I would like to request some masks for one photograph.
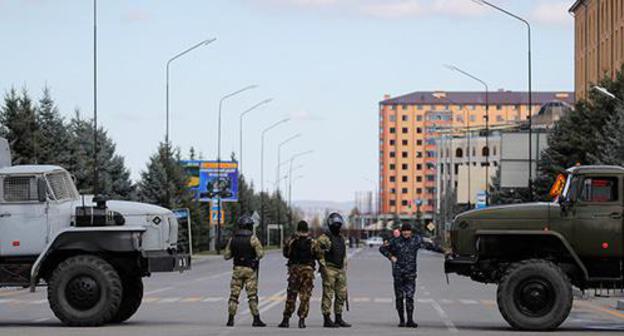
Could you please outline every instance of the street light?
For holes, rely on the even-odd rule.
[[[525,19],[485,0],[471,0],[475,3],[488,6],[525,24],[527,28],[528,42],[528,105],[529,139],[528,143],[529,149],[528,153],[529,159],[529,179],[528,183],[530,198],[530,200],[533,200],[533,194],[532,173],[533,167],[532,160],[533,162],[532,153],[532,111],[533,107],[532,102],[532,69],[531,38],[531,24]]]
[[[490,205],[489,204],[489,191],[488,193],[489,185],[489,168],[490,164],[489,159],[490,154],[489,137],[489,87],[486,82],[470,73],[454,65],[445,65],[449,69],[458,72],[478,82],[484,86],[485,90],[485,101],[486,109],[485,122],[486,142],[486,146],[487,150],[486,155],[485,180],[486,206]]]
[[[222,109],[224,101],[228,99],[244,92],[259,87],[256,85],[250,85],[243,88],[228,94],[222,97],[219,102],[218,117],[218,142],[217,165],[217,177],[221,177],[221,134]],[[220,246],[222,233],[221,226],[221,192],[223,191],[219,189],[217,192],[217,212],[218,210],[217,219],[217,254],[221,253],[220,252]]]
[[[243,120],[246,115],[251,112],[263,105],[270,103],[270,102],[274,99],[270,98],[262,101],[242,112],[239,117],[239,169],[242,175],[243,171],[242,170],[243,160]]]
[[[616,101],[621,104],[624,104],[624,101],[611,92],[607,89],[601,86],[593,86],[592,88],[599,93]]]
[[[276,177],[276,181],[279,180],[280,171],[281,163],[281,148],[285,145],[296,139],[301,137],[301,133],[292,136],[288,138],[283,141],[278,145],[277,156]],[[279,183],[276,187],[277,192],[279,193]]]
[[[208,45],[216,41],[216,38],[212,38],[210,39],[206,39],[177,54],[167,61],[166,66],[166,132],[165,141],[168,147],[169,142],[170,120],[170,100],[169,96],[170,88],[170,66],[172,62],[186,54],[202,46]]]
[[[296,159],[301,157],[307,155],[314,153],[312,149],[307,151],[298,153],[292,156],[291,155],[289,166],[289,188],[288,192],[289,196],[289,223],[292,228],[293,223],[292,222],[292,189],[293,177],[292,177],[294,169],[293,168],[293,164]]]
[[[261,138],[261,197],[261,226],[264,231],[268,233],[265,226],[264,215],[264,192],[265,194],[264,185],[264,149],[265,137],[268,132],[273,129],[280,125],[290,121],[290,118],[285,118],[276,122],[263,130]],[[268,240],[264,242],[268,245]]]

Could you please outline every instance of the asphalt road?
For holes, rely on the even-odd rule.
[[[478,284],[467,279],[451,276],[449,286],[442,270],[442,256],[425,251],[420,253],[416,314],[416,318],[421,327],[417,329],[398,329],[394,307],[389,263],[375,249],[365,248],[360,250],[351,250],[352,257],[349,263],[349,290],[352,311],[345,313],[345,318],[355,326],[349,329],[323,329],[320,313],[320,278],[316,283],[307,330],[275,328],[281,319],[284,302],[286,272],[283,259],[279,253],[269,253],[261,265],[260,302],[262,319],[270,325],[266,328],[252,328],[246,302],[242,299],[235,329],[225,327],[228,290],[231,265],[218,258],[209,258],[195,265],[192,271],[181,274],[158,274],[146,280],[145,300],[137,314],[125,324],[95,328],[67,328],[60,324],[48,307],[44,288],[34,293],[12,290],[0,290],[0,335],[41,336],[64,335],[150,335],[290,335],[297,333],[343,335],[496,335],[519,334],[509,328],[498,312],[495,302],[495,287]],[[544,335],[575,334],[581,335],[615,333],[624,334],[624,315],[603,305],[598,301],[576,301],[572,314],[559,331]],[[290,325],[297,325],[293,318]]]

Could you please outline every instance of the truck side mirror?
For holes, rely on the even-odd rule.
[[[47,200],[48,192],[47,183],[45,179],[41,177],[37,179],[37,183],[38,201],[41,202],[46,202]]]

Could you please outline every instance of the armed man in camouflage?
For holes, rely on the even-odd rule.
[[[297,313],[299,318],[298,328],[306,328],[305,321],[308,315],[310,299],[314,285],[314,273],[316,260],[322,260],[322,253],[318,246],[317,242],[309,236],[308,222],[300,221],[297,225],[295,236],[284,246],[283,253],[288,260],[288,278],[287,297],[282,321],[279,325],[280,328],[289,328],[289,320],[295,310],[297,297],[298,295],[300,301],[299,308]]]
[[[323,281],[323,289],[321,309],[324,321],[324,327],[330,328],[343,327],[351,327],[351,325],[343,320],[342,315],[343,308],[347,298],[346,252],[345,238],[341,233],[341,229],[344,223],[342,216],[337,213],[333,213],[328,216],[327,221],[328,231],[318,238],[318,242],[324,254],[324,263],[322,263],[320,269]],[[331,321],[331,313],[332,299],[335,294],[334,309],[335,321]]]
[[[412,230],[412,226],[406,223],[401,226],[401,236],[391,239],[388,244],[380,247],[380,253],[392,261],[392,271],[394,282],[394,287],[396,307],[399,317],[399,327],[417,328],[419,326],[413,321],[414,303],[414,299],[416,287],[417,269],[417,256],[418,250],[421,246],[422,240],[420,236],[415,236]]]
[[[253,316],[253,327],[264,327],[267,325],[261,321],[258,308],[258,273],[257,273],[259,262],[264,254],[262,246],[257,237],[253,235],[253,226],[254,222],[252,218],[248,216],[241,216],[237,223],[237,230],[234,235],[228,242],[224,254],[226,260],[233,259],[233,265],[234,265],[230,287],[231,291],[228,307],[229,318],[226,325],[230,327],[234,326],[234,320],[238,306],[238,300],[242,290],[245,289],[247,293],[250,312]]]

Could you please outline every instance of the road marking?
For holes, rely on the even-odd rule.
[[[355,297],[357,298],[353,298],[353,302],[356,303],[358,303],[371,302],[371,298],[365,297]]]
[[[173,289],[173,287],[166,287],[162,288],[150,291],[144,293],[145,296],[153,295],[154,294],[159,293]]]
[[[479,302],[475,300],[460,299],[459,302],[466,305],[474,305],[479,304]]]
[[[9,303],[14,303],[17,301],[14,299],[0,299],[0,304]]]
[[[45,322],[50,320],[52,318],[46,317],[42,318],[36,319],[31,322],[35,323],[40,323]]]
[[[624,314],[610,309],[598,306],[595,305],[587,302],[576,301],[575,303],[578,305],[591,309],[595,311],[600,312],[611,315],[617,317],[621,319],[624,319]]]
[[[392,303],[393,301],[393,299],[389,298],[375,298],[374,297],[373,302],[378,303]]]
[[[177,297],[173,297],[171,298],[165,298],[160,300],[159,303],[173,303],[177,302],[181,300],[181,298]]]
[[[34,305],[39,304],[45,304],[49,301],[47,299],[43,299],[41,300],[37,300],[25,302],[25,303]]]
[[[449,332],[456,333],[458,332],[458,330],[455,326],[453,322],[451,321],[446,313],[440,305],[434,299],[431,303],[432,306],[444,323],[449,331]]]
[[[152,303],[157,301],[158,299],[159,298],[149,297],[145,297],[147,298],[143,298],[143,302],[146,303]]]
[[[203,301],[201,300],[204,298],[200,297],[188,297],[190,298],[185,298],[181,300],[181,302],[186,303],[191,303]]]
[[[213,303],[223,301],[225,301],[225,298],[221,297],[207,297],[202,300],[202,302]]]
[[[431,303],[435,300],[431,299],[417,299],[417,302],[420,303]]]
[[[496,301],[492,300],[481,300],[480,303],[486,306],[495,306],[497,305]]]
[[[454,302],[453,300],[447,299],[441,299],[440,302],[442,304],[453,304]]]

